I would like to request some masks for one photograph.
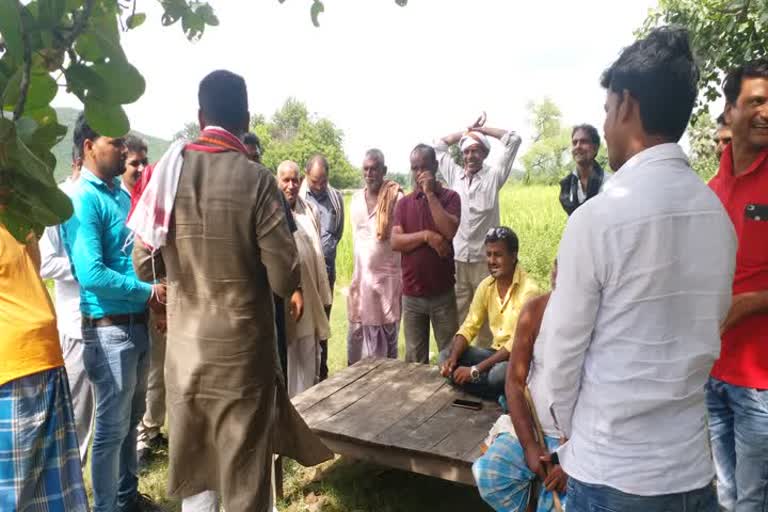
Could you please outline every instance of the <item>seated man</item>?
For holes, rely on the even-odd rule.
[[[490,275],[481,282],[476,291],[468,314],[463,324],[455,336],[452,345],[440,353],[441,374],[469,392],[485,398],[495,399],[503,393],[507,364],[519,315],[522,307],[528,300],[539,293],[537,286],[518,264],[518,238],[512,230],[506,227],[498,227],[490,230],[485,239],[486,259]],[[491,349],[470,346],[487,319],[493,336]]]
[[[559,465],[549,465],[549,450],[553,451],[561,444],[557,430],[540,397],[539,389],[536,385],[537,368],[540,364],[534,357],[534,346],[550,293],[532,299],[524,305],[519,316],[510,360],[511,364],[506,381],[506,396],[509,407],[509,415],[502,415],[494,426],[486,443],[488,451],[473,464],[473,471],[481,497],[497,511],[524,511],[529,503],[534,482],[537,477],[544,481],[536,510],[540,512],[555,511],[552,491],[556,491],[563,502],[568,477]],[[547,449],[543,449],[538,441],[538,431],[531,407],[535,407]],[[530,373],[531,379],[531,403],[526,397],[526,384]],[[552,277],[553,289],[556,273],[556,262]]]

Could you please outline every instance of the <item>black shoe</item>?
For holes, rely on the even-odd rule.
[[[163,509],[148,496],[142,493],[137,492],[133,499],[129,504],[122,508],[122,512],[163,512]]]
[[[151,451],[164,450],[168,450],[168,439],[162,434],[160,433],[148,441],[148,446]]]

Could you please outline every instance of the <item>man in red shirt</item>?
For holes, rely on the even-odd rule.
[[[411,172],[416,185],[413,191],[398,202],[395,213],[391,238],[392,249],[402,253],[401,265],[403,282],[402,319],[406,342],[406,362],[429,363],[429,328],[431,320],[439,352],[449,346],[454,335],[458,329],[458,318],[454,288],[455,280],[454,256],[452,242],[459,226],[461,207],[459,194],[442,186],[436,179],[438,164],[434,148],[420,143],[410,154]]]
[[[720,358],[715,362],[707,389],[711,441],[717,474],[719,499],[722,510],[744,512],[763,511],[768,503],[768,60],[764,59],[738,67],[727,74],[723,87],[726,100],[725,118],[732,131],[732,143],[726,147],[721,159],[719,171],[708,185],[720,198],[734,225],[739,241],[731,309],[721,327],[722,341]]]

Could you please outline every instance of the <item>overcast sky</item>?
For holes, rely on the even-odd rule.
[[[213,69],[227,68],[244,76],[248,84],[250,110],[270,116],[290,95],[299,99],[316,115],[330,118],[345,134],[344,148],[353,165],[360,165],[365,148],[381,147],[393,172],[407,170],[409,150],[415,145],[463,128],[483,110],[488,111],[487,125],[517,130],[527,143],[531,137],[526,104],[549,95],[561,108],[566,124],[588,122],[602,128],[604,92],[599,86],[599,75],[633,39],[633,31],[641,25],[654,0],[533,0],[413,0],[403,9],[392,0],[326,0],[320,28],[313,27],[309,15],[310,0],[211,0],[221,25],[208,28],[200,43],[188,43],[179,24],[162,28],[158,1],[136,0],[149,17],[143,26],[123,35],[123,45],[132,63],[142,72],[148,84],[143,98],[126,108],[134,129],[166,139],[196,117],[198,82]],[[81,107],[75,98],[62,92],[55,101],[56,106]]]

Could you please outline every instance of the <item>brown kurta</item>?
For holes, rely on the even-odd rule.
[[[272,292],[287,297],[299,283],[300,275],[296,247],[287,225],[274,178],[264,167],[251,162],[239,152],[209,153],[188,151],[185,155],[167,245],[156,254],[155,272],[168,278],[168,326],[166,368],[166,387],[169,422],[169,494],[184,498],[210,489],[220,493],[227,512],[267,512],[270,499],[270,471],[273,452],[285,455],[310,466],[332,458],[332,453],[312,434],[288,399],[277,358]],[[153,272],[149,252],[137,241],[134,251],[134,264],[141,279],[152,280]]]

